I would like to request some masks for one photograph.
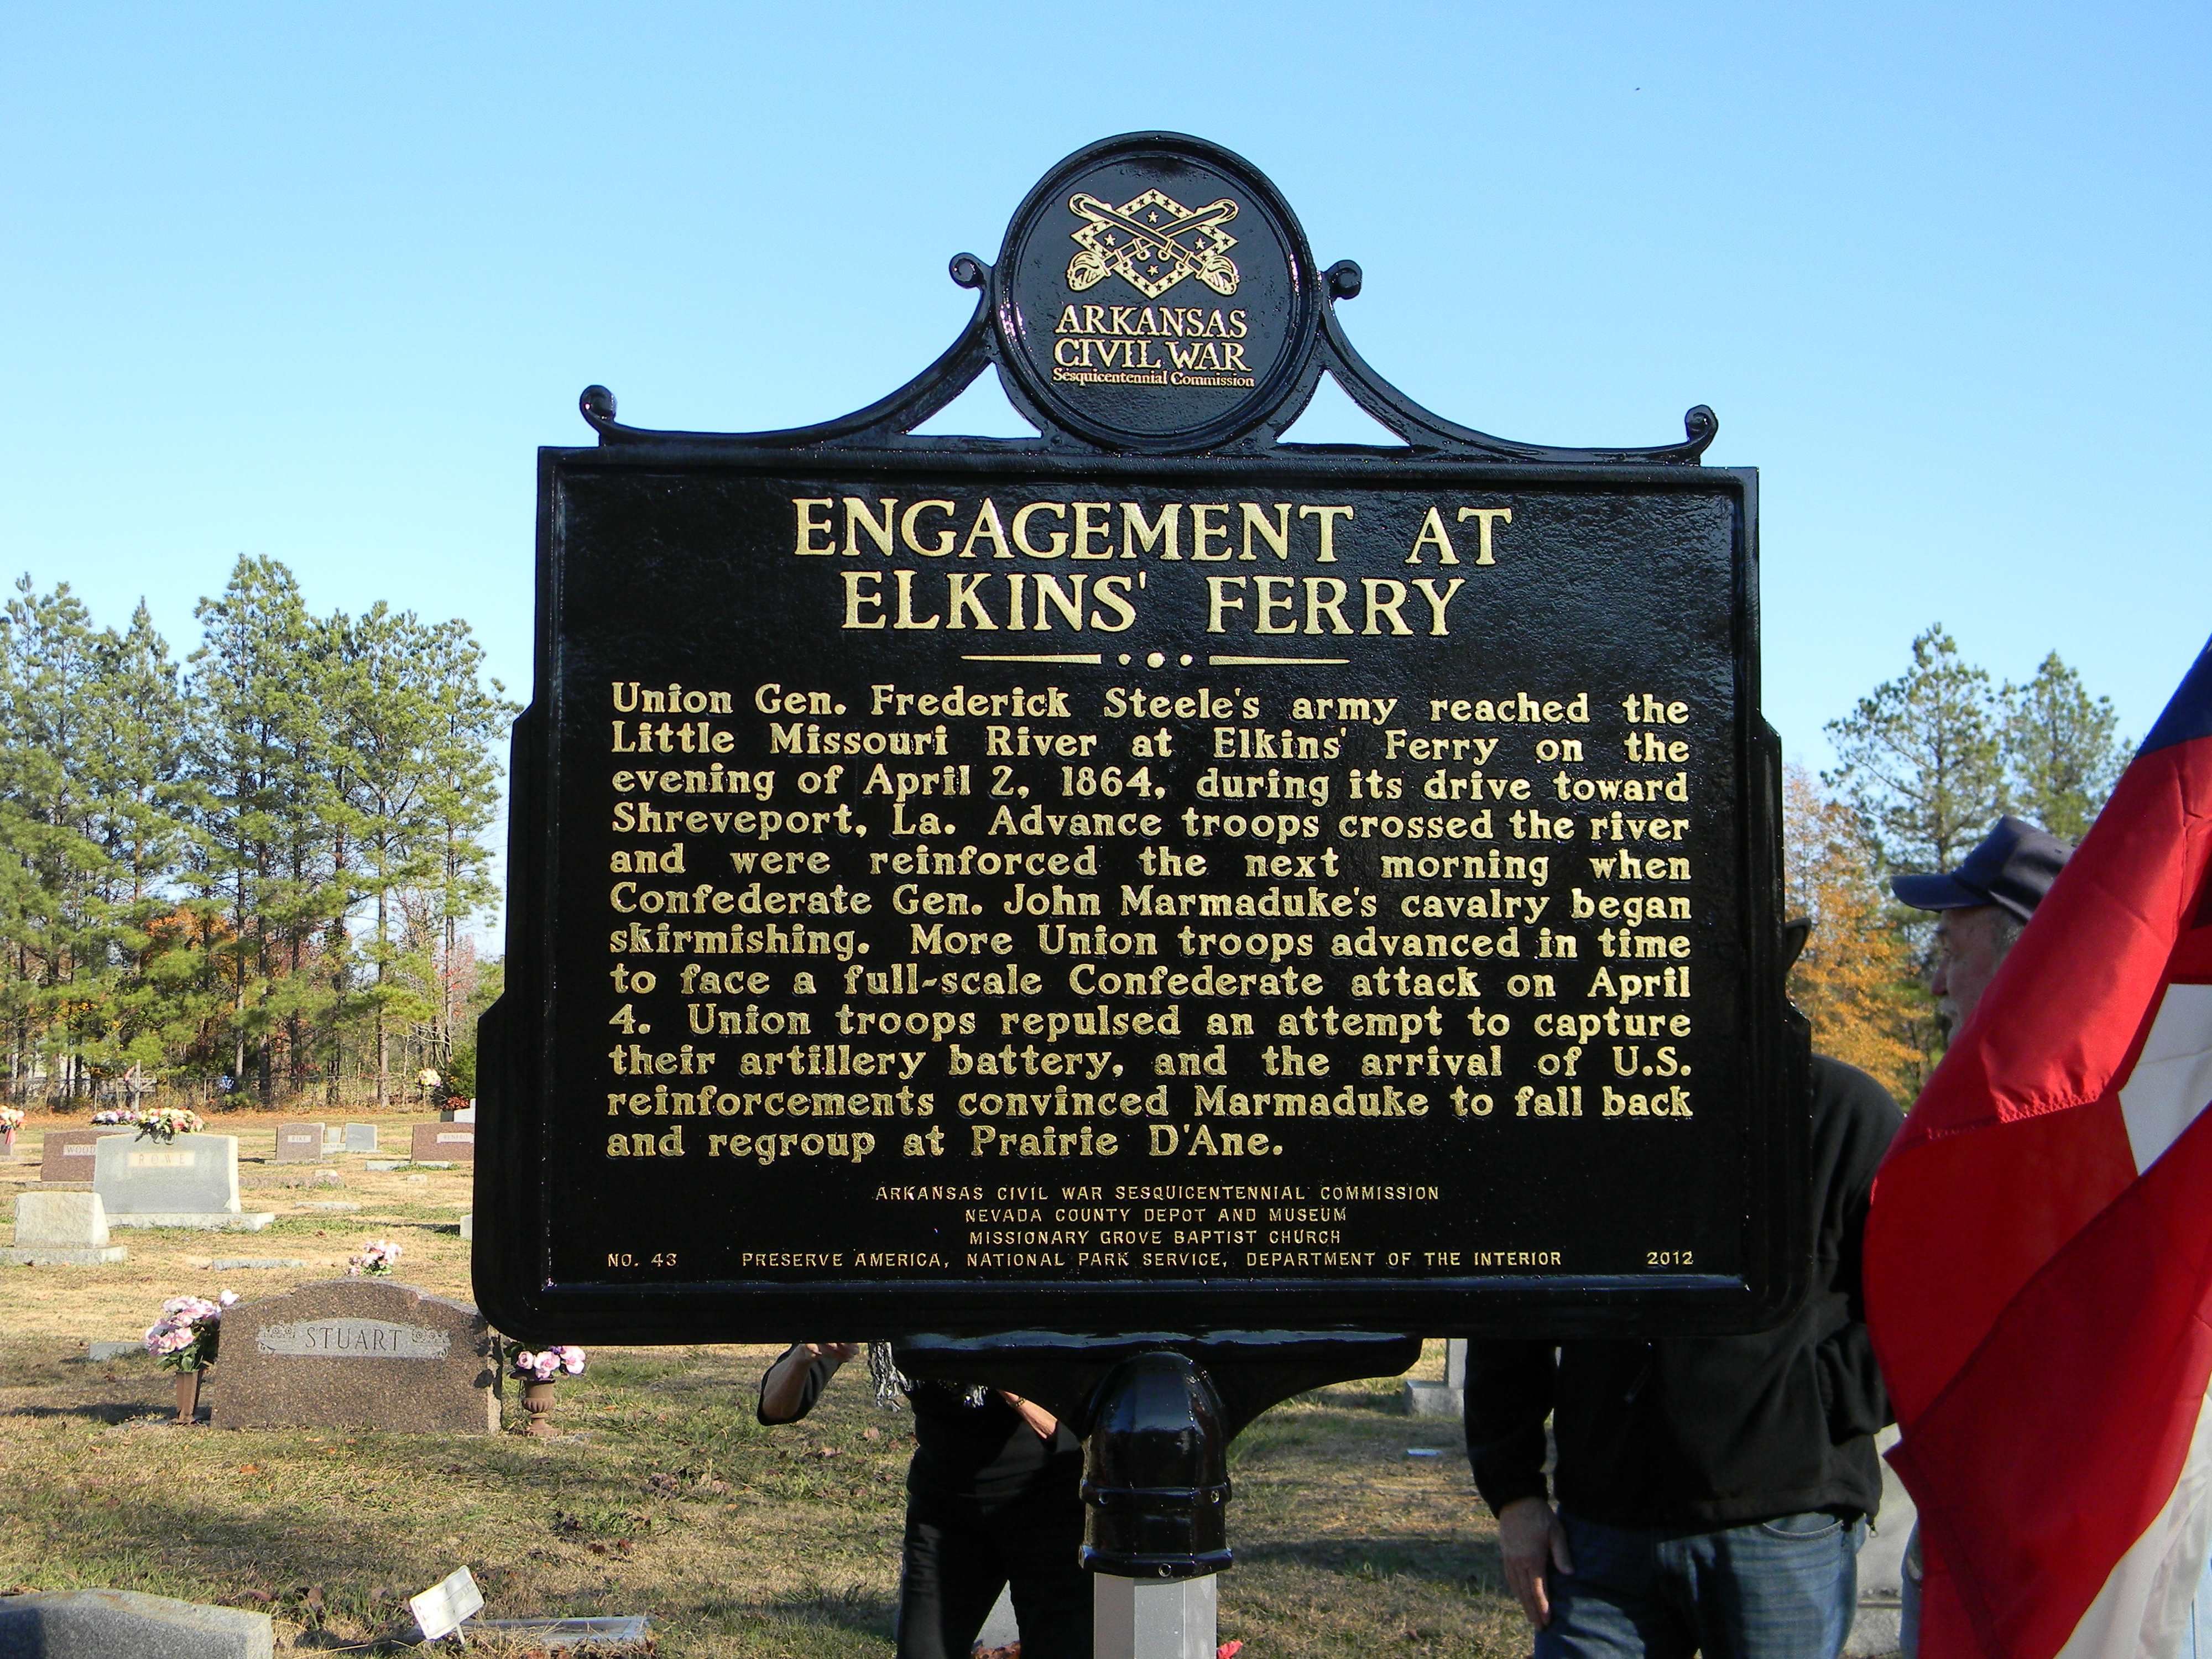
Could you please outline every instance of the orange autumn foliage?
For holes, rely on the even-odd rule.
[[[1916,957],[1881,879],[1877,853],[1844,804],[1826,797],[1813,774],[1792,765],[1785,775],[1784,898],[1787,917],[1810,919],[1814,931],[1789,980],[1792,999],[1812,1023],[1814,1048],[1868,1072],[1904,1102],[1909,1102],[1922,1082],[1923,1048],[1917,1039],[1928,1000],[1917,984]]]

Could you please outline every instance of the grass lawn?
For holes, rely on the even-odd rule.
[[[805,1424],[770,1431],[752,1421],[754,1384],[774,1348],[595,1349],[586,1375],[560,1386],[556,1438],[220,1431],[174,1425],[172,1378],[143,1358],[88,1364],[87,1343],[138,1336],[168,1296],[231,1288],[246,1298],[343,1273],[345,1260],[369,1237],[400,1243],[399,1281],[467,1300],[468,1170],[367,1172],[357,1157],[284,1167],[273,1163],[275,1116],[227,1113],[210,1130],[240,1135],[244,1206],[279,1215],[258,1235],[116,1230],[130,1259],[99,1268],[0,1269],[0,1591],[109,1586],[264,1609],[276,1616],[280,1652],[402,1652],[381,1640],[408,1626],[404,1599],[465,1563],[485,1590],[488,1617],[649,1613],[664,1656],[850,1656],[888,1654],[908,1419],[875,1409],[860,1376],[842,1377]],[[1220,1583],[1220,1636],[1244,1640],[1244,1659],[1333,1658],[1384,1648],[1411,1656],[1524,1654],[1528,1638],[1498,1574],[1494,1530],[1474,1495],[1456,1423],[1404,1417],[1395,1380],[1341,1385],[1286,1402],[1246,1431],[1232,1446],[1230,1532],[1238,1564]],[[41,1131],[70,1124],[33,1118],[0,1174],[0,1243],[11,1242],[14,1194],[36,1183]],[[293,1257],[304,1267],[214,1273],[212,1259]],[[422,1115],[378,1119],[393,1155]],[[1439,1343],[1414,1375],[1441,1375]],[[303,1208],[332,1201],[360,1204],[354,1212]],[[1440,1448],[1440,1458],[1409,1458],[1411,1446]],[[309,1185],[326,1169],[342,1185]]]

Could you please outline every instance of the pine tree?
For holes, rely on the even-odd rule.
[[[2109,697],[2091,697],[2078,674],[2054,652],[2048,654],[2026,684],[2006,684],[2001,695],[2007,790],[2011,809],[2062,837],[2078,843],[2103,805],[2127,757],[2118,735],[2117,717]]]
[[[1963,661],[1953,638],[1937,623],[1913,641],[1911,668],[1860,700],[1850,715],[1826,725],[1841,764],[1824,777],[1860,817],[1887,870],[1948,870],[1979,840],[2004,804],[2004,777],[1994,695],[1988,672]]]
[[[204,624],[204,642],[191,656],[199,860],[194,875],[202,892],[222,901],[230,933],[223,947],[231,1005],[232,1071],[242,1087],[249,1056],[264,1104],[275,1096],[275,1038],[296,1006],[276,993],[279,971],[289,965],[292,941],[311,927],[324,883],[303,849],[319,840],[314,823],[330,770],[325,712],[331,679],[326,638],[307,611],[292,573],[276,560],[240,557],[222,596],[201,601],[195,612]]]

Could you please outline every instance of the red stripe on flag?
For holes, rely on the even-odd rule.
[[[1887,1227],[1885,1246],[1902,1260],[1921,1265],[1869,1283],[1868,1289],[1886,1379],[1899,1421],[1912,1423],[1966,1362],[2009,1302],[2069,1240],[2126,1191],[2137,1176],[2118,1097],[2111,1094],[2094,1105],[2048,1114],[1996,1130],[1951,1136],[1893,1155],[1881,1171],[1876,1200]],[[1962,1260],[1975,1265],[1972,1275],[1954,1272]],[[1893,1353],[1910,1354],[1910,1363],[1894,1363]]]
[[[2212,1191],[2212,1117],[2204,1117],[2021,1290],[1949,1387],[1917,1418],[1891,1458],[1918,1503],[1928,1540],[1947,1569],[1925,1586],[1932,1595],[1956,1593],[1958,1607],[1936,1610],[1930,1633],[1962,1613],[1991,1659],[2046,1659],[2059,1650],[2121,1558],[2172,1495],[2212,1374],[2212,1231],[2205,1224],[2207,1191]],[[1929,1659],[1951,1656],[1923,1645]]]

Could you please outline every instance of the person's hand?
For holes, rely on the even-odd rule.
[[[796,1345],[810,1360],[816,1358],[828,1358],[839,1365],[850,1361],[860,1354],[862,1345],[846,1342],[803,1342]]]
[[[1041,1439],[1051,1440],[1057,1431],[1058,1420],[1054,1415],[1038,1404],[1002,1389],[998,1391],[1002,1398],[1017,1411]]]
[[[1509,1504],[1498,1515],[1500,1552],[1507,1583],[1533,1627],[1541,1629],[1548,1623],[1551,1612],[1549,1578],[1552,1571],[1571,1575],[1574,1571],[1563,1526],[1548,1502],[1533,1495]]]

